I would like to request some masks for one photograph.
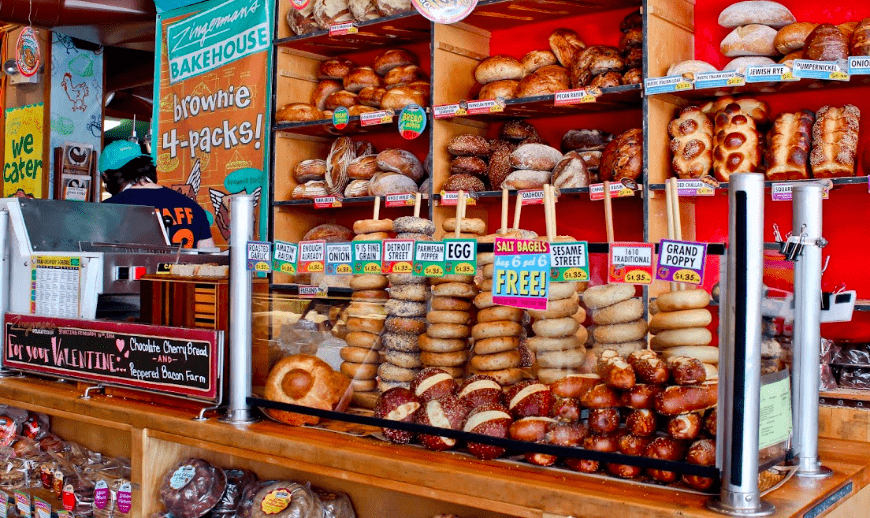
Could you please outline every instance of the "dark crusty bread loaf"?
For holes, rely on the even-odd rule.
[[[830,24],[819,24],[807,37],[804,47],[804,59],[822,61],[835,61],[848,58],[849,53],[849,47],[847,38],[837,26]]]
[[[773,181],[805,179],[809,177],[808,161],[810,152],[812,130],[814,119],[814,114],[806,109],[797,112],[780,114],[774,121],[773,126],[767,134],[767,148],[765,152],[766,174],[768,179]]]

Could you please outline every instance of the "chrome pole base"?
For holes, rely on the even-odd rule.
[[[10,370],[4,368],[0,368],[0,379],[5,378],[19,377],[23,377],[23,374],[19,372]]]
[[[753,508],[735,508],[725,504],[721,501],[720,497],[714,497],[706,502],[706,508],[717,513],[729,516],[750,517],[761,517],[773,515],[775,511],[775,507],[770,503],[763,501],[759,501],[757,507]]]
[[[224,417],[219,418],[219,421],[229,424],[238,424],[238,425],[255,423],[260,421],[261,419],[255,415],[250,409],[240,409],[235,411],[228,411]]]
[[[795,476],[800,478],[807,479],[823,479],[829,477],[833,475],[833,471],[829,468],[818,464],[815,470],[807,470],[803,471],[799,469],[796,471]]]

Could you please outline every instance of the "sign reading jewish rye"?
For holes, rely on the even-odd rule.
[[[243,57],[269,48],[269,26],[267,12],[260,3],[264,0],[250,0],[246,2],[227,0],[219,5],[184,19],[167,27],[166,36],[170,82],[173,83],[214,70]]]

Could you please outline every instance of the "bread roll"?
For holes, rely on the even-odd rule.
[[[812,167],[813,176],[817,178],[846,177],[855,175],[855,161],[857,150],[860,116],[860,111],[855,105],[847,105],[843,107],[824,106],[816,114],[816,119],[813,129],[813,145],[810,157],[810,163]]]
[[[481,177],[485,177],[487,173],[487,164],[481,158],[470,156],[463,156],[459,157],[455,157],[451,162],[450,167],[450,174],[469,174]]]
[[[383,96],[387,91],[385,88],[378,86],[369,86],[371,87],[366,87],[359,91],[357,96],[357,100],[360,104],[376,108],[380,108],[380,103]]]
[[[870,55],[870,18],[864,18],[856,27],[851,38],[850,55],[855,56],[866,56]]]
[[[384,17],[391,16],[413,10],[413,6],[409,0],[376,0],[378,10],[381,16]]]
[[[447,149],[448,153],[454,156],[489,156],[491,152],[490,142],[482,136],[470,134],[463,134],[452,138],[447,145]]]
[[[373,155],[367,155],[354,158],[348,165],[346,171],[348,178],[352,180],[370,180],[374,175],[380,171],[377,162],[377,156]]]
[[[344,194],[345,197],[360,197],[369,196],[370,184],[369,180],[351,180],[345,189]]]
[[[779,53],[785,55],[804,48],[805,41],[808,36],[819,24],[808,22],[798,22],[787,25],[778,31],[774,40],[774,46]]]
[[[417,65],[417,57],[409,51],[402,49],[390,49],[378,55],[374,60],[373,67],[377,74],[385,77],[394,67],[413,65]]]
[[[276,113],[276,120],[279,122],[294,122],[320,120],[325,118],[323,112],[310,104],[302,103],[293,103],[282,106]]]
[[[375,87],[383,86],[383,81],[379,75],[370,67],[360,67],[353,70],[344,77],[343,81],[344,89],[356,93],[366,87],[372,86]]]
[[[540,171],[551,171],[562,158],[562,154],[556,149],[543,144],[525,144],[518,147],[511,155],[510,160],[512,167],[519,169],[528,169]]]
[[[443,190],[450,191],[457,191],[461,190],[469,192],[473,192],[482,191],[486,189],[485,185],[481,179],[471,175],[461,174],[457,174],[449,177],[442,187]]]
[[[635,128],[626,131],[609,143],[603,152],[599,172],[599,176],[602,181],[619,181],[625,178],[632,180],[638,180],[643,171],[643,129]]]
[[[859,22],[855,21],[851,21],[849,22],[845,22],[838,25],[837,26],[845,36],[847,43],[849,43],[857,26]]]
[[[355,93],[345,90],[339,90],[341,91],[334,92],[328,95],[325,100],[324,105],[327,110],[333,111],[339,107],[344,107],[349,108],[357,104],[357,96]]]
[[[312,0],[314,18],[322,30],[328,30],[331,25],[339,24],[353,21],[353,17],[350,12],[347,0]]]
[[[380,105],[381,109],[391,109],[397,112],[409,104],[416,104],[422,107],[429,107],[428,95],[417,90],[409,86],[397,87],[387,91],[381,98]]]
[[[524,140],[531,137],[537,137],[538,133],[534,126],[522,119],[515,119],[506,122],[499,131],[500,138],[507,140]]]
[[[505,100],[509,99],[513,99],[517,97],[517,93],[520,82],[513,80],[499,80],[487,84],[482,87],[478,96],[478,99],[483,100],[501,98]]]
[[[736,28],[723,39],[720,45],[720,50],[724,55],[729,57],[746,56],[777,56],[778,52],[774,45],[774,40],[777,34],[777,30],[765,25],[753,24]]]
[[[326,173],[326,161],[318,159],[300,161],[294,169],[294,178],[299,183],[305,183],[314,180],[323,180]]]
[[[519,83],[516,94],[518,98],[548,95],[553,94],[558,91],[565,90],[570,88],[569,75],[566,69],[557,65],[548,65],[523,78]]]
[[[553,52],[546,50],[534,50],[527,53],[521,60],[525,75],[527,75],[532,73],[544,66],[557,64],[558,61]]]
[[[302,241],[319,240],[324,240],[328,242],[343,242],[352,240],[355,234],[352,230],[343,226],[334,224],[322,224],[313,228],[304,235]]]
[[[594,129],[571,129],[563,136],[560,146],[562,151],[566,153],[573,150],[585,151],[594,150],[603,150],[609,142],[613,139],[613,135],[605,131]]]
[[[319,180],[313,180],[296,186],[291,193],[291,198],[298,199],[312,199],[318,197],[327,196],[328,194],[325,181]]]
[[[314,32],[320,29],[313,15],[313,3],[309,2],[305,8],[298,10],[294,8],[287,11],[286,20],[291,32],[297,35],[302,35]]]
[[[697,178],[709,174],[712,167],[713,133],[713,125],[709,119],[698,107],[690,106],[680,111],[678,117],[669,123],[668,132],[671,138],[670,147],[673,157],[672,162],[674,173],[680,178]]]
[[[593,88],[607,88],[619,86],[622,84],[622,74],[612,71],[594,77],[589,86]]]
[[[356,67],[355,63],[349,59],[341,58],[337,58],[325,61],[319,66],[318,78],[321,80],[331,79],[341,82],[348,73]]]
[[[578,188],[589,186],[591,176],[587,166],[579,152],[575,151],[568,151],[556,165],[553,171],[552,180],[553,185],[557,188]]]
[[[405,193],[416,193],[418,190],[416,183],[408,177],[402,174],[386,172],[380,172],[375,175],[370,182],[369,189],[372,196],[383,196],[388,194]]]
[[[726,106],[723,111],[718,112],[715,118],[714,133],[713,169],[716,179],[723,182],[727,182],[731,174],[758,172],[761,158],[760,138],[754,120],[747,114],[741,110],[739,104],[733,103]]]
[[[405,86],[416,81],[427,81],[428,77],[426,73],[416,65],[402,65],[391,69],[384,78],[383,82],[385,87],[389,89],[399,86]]]
[[[475,69],[474,74],[477,82],[484,85],[495,81],[508,80],[518,80],[522,79],[524,74],[522,64],[517,60],[508,56],[496,55],[488,58],[481,62]]]
[[[820,24],[807,36],[804,48],[804,59],[820,61],[835,61],[848,58],[849,53],[849,46],[848,41],[840,29],[833,25],[829,24]]]
[[[794,180],[805,179],[809,177],[808,160],[810,152],[812,127],[814,122],[814,114],[806,109],[795,113],[782,113],[775,119],[772,127],[767,136],[767,148],[765,152],[766,174],[768,179],[772,181]]]
[[[794,16],[788,8],[778,2],[768,1],[742,1],[730,5],[720,13],[718,20],[720,26],[730,28],[752,24],[760,24],[778,28],[783,27],[796,21]]]
[[[712,64],[699,60],[687,60],[671,65],[665,75],[667,76],[680,75],[685,77],[694,78],[694,75],[701,73],[714,72],[719,71]]]
[[[551,33],[548,40],[551,50],[560,64],[566,68],[570,68],[581,52],[586,46],[574,30],[560,28]]]
[[[625,65],[626,68],[643,68],[643,56],[644,55],[642,46],[629,49],[624,55]]]
[[[489,158],[488,169],[487,174],[491,188],[496,190],[501,188],[502,183],[511,172],[510,157],[513,147],[509,142],[502,140],[495,140],[491,146],[492,152]]]
[[[761,56],[745,56],[736,58],[727,63],[723,69],[723,71],[736,71],[742,74],[745,74],[746,68],[750,66],[766,66],[775,64],[774,60],[770,58]]]
[[[608,46],[592,46],[583,51],[578,61],[581,67],[588,68],[589,73],[594,76],[613,71],[622,71],[625,65],[624,60],[620,55],[618,49]]]
[[[348,181],[346,170],[351,161],[355,158],[355,145],[349,137],[339,137],[332,145],[327,160],[327,171],[325,179],[327,184],[327,189],[330,194],[341,194],[344,190]]]
[[[735,103],[739,105],[741,111],[750,116],[759,127],[768,125],[770,121],[770,108],[767,102],[758,100],[753,98],[745,98],[735,99],[729,96],[725,96],[715,101],[708,102],[701,106],[701,110],[714,120],[717,114],[722,111],[730,104]]]
[[[550,182],[551,175],[551,171],[541,171],[521,169],[512,171],[501,184],[501,188],[516,189],[537,189]]]
[[[380,14],[378,10],[376,0],[349,0],[349,9],[354,19],[358,22],[363,22],[375,19],[380,17]]]
[[[324,110],[326,106],[326,99],[331,94],[342,90],[342,84],[334,80],[324,80],[319,82],[312,95],[312,104],[320,110]]]
[[[623,33],[621,37],[617,48],[620,52],[625,53],[634,48],[642,48],[643,44],[643,31],[641,27],[635,27]]]
[[[424,173],[422,165],[415,155],[408,151],[401,149],[388,149],[376,155],[377,165],[382,171],[402,174],[412,179],[415,183],[421,180]]]

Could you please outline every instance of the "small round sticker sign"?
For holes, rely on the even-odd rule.
[[[16,62],[19,72],[26,77],[31,77],[38,71],[41,59],[38,40],[35,32],[32,27],[25,27],[20,34],[16,47]]]
[[[423,108],[416,104],[409,104],[400,112],[398,123],[398,129],[401,136],[406,139],[414,139],[420,136],[425,129],[427,122],[427,114]]]
[[[477,0],[411,0],[414,6],[418,12],[431,21],[443,24],[451,24],[462,20],[466,17],[473,11],[477,4]]]
[[[338,107],[333,113],[333,124],[336,128],[340,130],[348,126],[350,114],[346,107]]]
[[[309,6],[310,2],[310,0],[290,0],[290,2],[293,7],[298,10],[302,10]]]

